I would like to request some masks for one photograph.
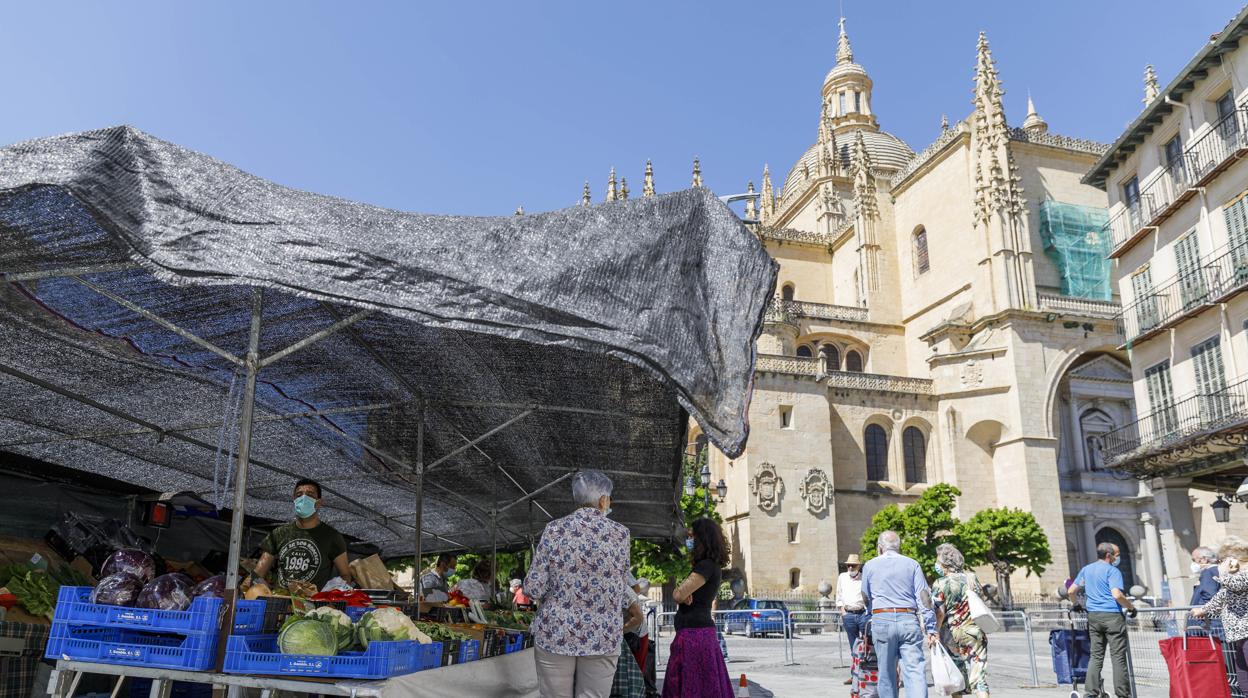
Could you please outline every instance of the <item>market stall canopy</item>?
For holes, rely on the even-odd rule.
[[[756,339],[778,267],[731,211],[705,189],[523,216],[463,217],[399,212],[282,187],[132,128],[119,127],[28,142],[0,149],[0,269],[7,281],[0,292],[0,448],[166,491],[194,490],[219,505],[229,505],[245,354],[256,289],[263,289],[258,382],[248,513],[289,519],[293,478],[311,476],[325,485],[325,518],[342,531],[399,555],[414,549],[414,466],[425,465],[424,551],[489,545],[488,512],[516,503],[499,514],[499,542],[515,546],[572,507],[567,477],[578,469],[601,468],[615,480],[614,516],[640,537],[672,536],[681,483],[680,460],[688,411],[718,447],[733,458],[744,450]]]

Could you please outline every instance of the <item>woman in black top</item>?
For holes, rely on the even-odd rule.
[[[686,543],[690,550],[693,572],[674,590],[674,600],[679,604],[675,619],[676,635],[670,650],[663,690],[663,698],[732,698],[733,691],[718,642],[716,625],[710,611],[719,591],[722,569],[728,562],[728,551],[724,535],[719,525],[711,519],[701,518],[691,524]]]

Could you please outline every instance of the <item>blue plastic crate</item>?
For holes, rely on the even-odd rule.
[[[506,632],[506,638],[503,651],[505,655],[523,650],[524,638],[523,633],[511,631]]]
[[[44,655],[50,659],[70,659],[122,665],[177,669],[206,670],[215,663],[216,635],[207,633],[172,634],[156,633],[112,627],[93,627],[54,623]]]
[[[376,607],[362,606],[345,606],[345,612],[352,622],[358,622],[361,617],[375,608]]]
[[[388,642],[371,642],[366,652],[344,652],[334,656],[296,655],[280,654],[277,649],[276,634],[263,635],[232,635],[228,640],[225,660],[223,668],[226,673],[264,675],[290,675],[338,678],[379,679],[439,667],[442,651],[441,643],[421,644],[410,641]]]
[[[457,663],[461,664],[479,659],[480,642],[476,640],[469,640],[461,642]]]
[[[187,610],[179,611],[126,607],[90,603],[92,587],[74,587],[64,586],[60,588],[54,615],[54,624],[120,628],[158,632],[197,633],[216,633],[222,618],[222,599],[206,597],[195,598]]]
[[[292,605],[290,600],[285,598],[262,598],[253,600],[240,599],[236,602],[234,634],[269,634],[278,632],[284,620],[292,612]]]

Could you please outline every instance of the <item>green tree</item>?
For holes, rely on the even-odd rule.
[[[860,551],[864,561],[877,556],[877,540],[880,533],[887,530],[895,531],[902,537],[901,553],[918,561],[926,573],[933,568],[936,546],[946,542],[958,543],[957,533],[958,519],[953,515],[956,499],[961,493],[959,489],[951,485],[940,483],[930,487],[914,502],[903,508],[891,504],[878,511],[873,517],[870,527],[864,532],[860,541]]]
[[[658,586],[683,579],[691,573],[691,565],[686,551],[683,546],[674,545],[670,541],[656,542],[634,539],[632,543],[631,560],[636,576],[648,579],[652,585]],[[713,503],[707,506],[707,491],[699,485],[692,495],[681,494],[681,507],[685,524],[706,516],[722,524],[722,518],[715,508]],[[682,469],[685,480],[692,477],[694,482],[698,482],[702,465],[706,462],[706,450],[698,457],[685,455]]]
[[[999,508],[981,510],[957,528],[962,551],[970,563],[988,562],[993,566],[1003,607],[1012,608],[1010,579],[1013,572],[1020,569],[1025,570],[1028,576],[1039,576],[1053,560],[1047,536],[1032,514],[1018,509]]]

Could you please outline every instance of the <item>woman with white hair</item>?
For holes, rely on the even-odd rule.
[[[981,698],[989,698],[987,667],[987,639],[985,633],[972,620],[968,595],[972,591],[982,597],[984,592],[974,573],[966,569],[964,556],[955,546],[945,543],[937,547],[934,569],[938,579],[931,585],[940,640],[962,672],[966,694],[973,691]]]
[[[1235,536],[1228,536],[1219,547],[1218,554],[1222,561],[1218,567],[1218,581],[1221,587],[1207,603],[1191,611],[1191,616],[1198,619],[1207,618],[1220,618],[1225,642],[1230,644],[1236,685],[1242,692],[1248,685],[1248,541]]]
[[[575,512],[547,524],[522,589],[539,607],[532,626],[539,688],[542,698],[608,698],[623,638],[623,611],[633,606],[637,596],[627,584],[630,545],[628,529],[608,519],[611,508],[612,481],[600,471],[580,471],[573,477],[572,488]]]

